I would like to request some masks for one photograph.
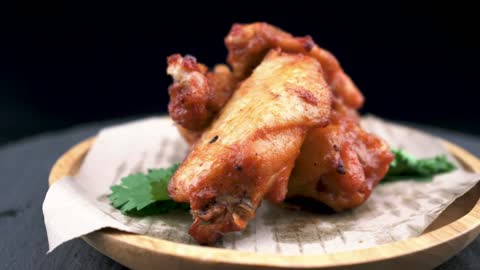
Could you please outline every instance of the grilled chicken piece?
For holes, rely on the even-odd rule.
[[[388,171],[389,165],[394,157],[386,143],[375,135],[365,132],[359,125],[359,119],[356,112],[342,104],[341,100],[335,99],[332,107],[331,122],[329,126],[322,128],[316,128],[309,132],[296,162],[289,181],[287,197],[308,197],[327,205],[336,211],[340,211],[358,206],[368,199],[373,189]]]
[[[211,121],[216,114],[225,104],[232,95],[235,83],[230,69],[225,65],[217,65],[212,72],[208,72],[208,68],[205,65],[197,63],[196,59],[192,56],[187,55],[183,57],[177,53],[167,58],[168,66],[167,73],[173,77],[174,82],[169,88],[170,101],[168,107],[170,115],[175,122],[184,128],[184,134],[188,137],[194,136],[186,132],[189,131],[194,132],[202,131],[210,125]]]
[[[294,37],[290,34],[278,28],[266,23],[257,22],[249,24],[234,24],[229,33],[225,39],[225,43],[228,49],[228,54],[227,61],[233,68],[234,77],[238,80],[242,80],[246,78],[256,66],[260,63],[267,52],[272,48],[281,48],[284,52],[297,53],[302,53],[317,59],[322,66],[325,78],[327,82],[336,96],[340,96],[348,106],[357,109],[363,105],[364,97],[348,75],[346,75],[336,58],[328,51],[317,46],[310,36],[300,37]]]
[[[326,126],[329,120],[331,105],[331,93],[323,77],[320,64],[314,58],[301,54],[288,54],[274,49],[239,87],[211,125],[203,134],[174,175],[169,186],[169,193],[172,199],[178,202],[189,202],[194,220],[189,232],[200,244],[213,244],[225,233],[244,229],[264,197],[273,202],[282,202],[287,192],[287,182],[307,132],[314,127]]]

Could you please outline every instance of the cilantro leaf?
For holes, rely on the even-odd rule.
[[[122,211],[123,214],[138,216],[142,216],[158,214],[167,212],[172,209],[177,208],[186,208],[185,204],[180,204],[172,201],[168,195],[167,187],[170,180],[179,165],[175,164],[170,167],[165,169],[155,169],[149,170],[147,174],[139,173],[130,175],[122,179],[120,184],[112,186],[111,189],[112,193],[108,196],[110,201],[114,207]]]
[[[450,162],[445,155],[436,156],[432,158],[418,159],[401,150],[391,149],[395,156],[395,157],[391,164],[388,172],[383,181],[391,181],[405,179],[413,179],[417,181],[429,181],[436,174],[452,171],[456,168],[455,165]]]
[[[179,166],[178,164],[173,164],[170,168],[164,169],[152,169],[148,171],[147,177],[150,179],[151,183],[153,199],[157,201],[166,200],[170,200],[167,189],[169,181]]]

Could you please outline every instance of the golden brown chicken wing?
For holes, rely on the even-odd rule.
[[[228,49],[228,53],[227,62],[232,66],[235,78],[238,80],[242,80],[248,76],[251,72],[262,60],[265,54],[272,48],[281,48],[284,52],[298,53],[302,53],[317,59],[322,66],[325,78],[335,95],[339,96],[344,100],[345,104],[355,109],[359,108],[363,105],[364,99],[362,94],[350,78],[343,70],[335,57],[330,52],[317,46],[310,36],[300,37],[294,37],[288,33],[267,23],[258,22],[249,24],[234,24],[229,33],[225,39],[225,43]]]
[[[171,99],[169,109],[171,116],[177,123],[181,134],[194,148],[172,179],[168,191],[174,200],[190,203],[195,221],[189,231],[199,243],[210,244],[218,240],[224,233],[243,229],[252,218],[263,197],[278,203],[286,197],[308,197],[323,203],[338,211],[355,207],[367,200],[373,188],[386,174],[393,156],[385,142],[361,129],[356,109],[362,106],[364,99],[360,91],[343,71],[335,57],[315,44],[310,37],[296,37],[265,23],[235,24],[225,40],[229,51],[228,62],[233,67],[233,73],[224,65],[218,65],[212,73],[190,56],[172,55],[169,59],[168,73],[174,77],[174,82],[169,89]],[[272,52],[266,53],[273,48],[279,48]]]
[[[336,99],[333,105],[330,125],[323,128],[316,128],[309,132],[296,162],[289,181],[287,197],[307,197],[323,203],[338,211],[353,208],[363,203],[368,198],[376,184],[384,177],[388,170],[390,164],[394,157],[386,143],[375,135],[367,133],[359,126],[358,117],[355,111],[345,106],[341,100]]]
[[[209,126],[215,114],[223,107],[230,97],[233,91],[235,82],[229,68],[224,65],[217,65],[212,72],[208,72],[208,68],[205,65],[197,63],[196,59],[192,56],[187,55],[183,57],[177,53],[167,58],[168,66],[167,73],[172,76],[174,80],[173,84],[169,87],[170,102],[168,107],[170,115],[175,122],[184,128],[183,131],[187,138],[194,136],[196,132],[202,131]],[[194,134],[188,134],[189,131]]]
[[[179,202],[189,202],[195,219],[189,233],[200,243],[209,244],[216,242],[224,233],[243,229],[254,215],[257,208],[264,197],[274,202],[282,202],[287,192],[287,181],[308,130],[312,128],[327,125],[330,117],[331,93],[323,77],[320,64],[314,58],[301,54],[288,54],[275,50],[269,53],[262,62],[235,92],[217,118],[203,134],[172,178],[169,188],[169,193],[172,199]]]

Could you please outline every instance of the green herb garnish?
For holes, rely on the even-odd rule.
[[[168,194],[167,187],[171,177],[178,168],[179,164],[175,164],[170,167],[165,169],[159,169],[149,170],[147,174],[139,173],[130,175],[122,179],[120,184],[111,187],[112,192],[108,197],[113,206],[127,215],[140,216],[152,215],[164,213],[176,208],[188,209],[188,204],[183,204],[172,201]]]
[[[395,157],[390,166],[388,173],[382,182],[406,179],[412,179],[418,181],[430,181],[435,174],[449,172],[455,169],[455,165],[450,162],[445,155],[436,156],[432,158],[418,159],[401,150],[391,149],[395,156]]]

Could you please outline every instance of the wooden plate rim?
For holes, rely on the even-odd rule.
[[[161,255],[178,257],[188,261],[201,261],[207,263],[215,263],[250,266],[299,267],[305,268],[322,267],[333,267],[362,264],[391,259],[430,249],[463,236],[471,232],[480,233],[480,197],[475,205],[467,214],[451,223],[435,230],[416,237],[364,249],[334,253],[314,255],[288,255],[268,254],[239,251],[213,247],[197,246],[173,242],[145,235],[139,235],[112,229],[103,229],[84,236],[84,240],[95,248],[94,239],[101,239],[111,244],[127,245]],[[53,184],[64,176],[68,175],[73,169],[78,167],[96,138],[92,137],[74,146],[59,158],[52,168],[49,177],[49,185]],[[464,149],[450,142],[442,141],[448,150],[462,163],[475,172],[480,172],[480,160]]]

